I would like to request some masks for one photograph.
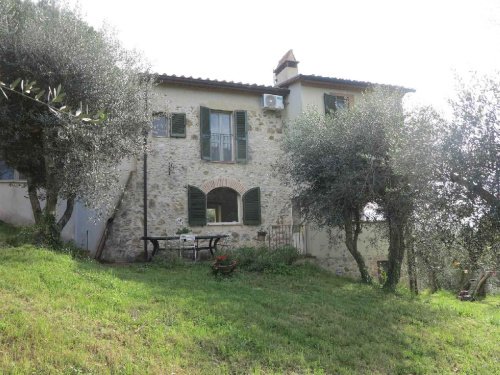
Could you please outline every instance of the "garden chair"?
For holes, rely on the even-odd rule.
[[[196,239],[195,235],[189,234],[181,234],[179,240],[179,257],[182,258],[182,252],[185,250],[193,250],[194,257],[194,261],[196,261],[197,257],[197,248]]]

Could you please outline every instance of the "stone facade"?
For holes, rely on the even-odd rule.
[[[372,84],[334,78],[299,75],[294,54],[287,53],[276,71],[276,86],[271,87],[170,76],[162,76],[152,106],[152,112],[160,112],[168,114],[181,113],[186,115],[186,138],[149,137],[148,172],[148,236],[174,235],[180,227],[189,226],[193,233],[226,233],[235,246],[263,244],[257,240],[257,231],[263,227],[266,231],[276,224],[300,223],[300,219],[293,215],[289,189],[283,185],[272,165],[281,158],[280,143],[286,126],[293,126],[293,120],[308,108],[325,112],[325,95],[347,98],[349,106],[355,105],[356,100]],[[142,163],[138,162],[109,236],[103,258],[113,261],[131,261],[143,258],[143,243],[140,239],[143,234],[143,177]],[[246,162],[217,162],[202,160],[200,140],[203,139],[200,124],[202,118],[200,106],[232,115],[245,110],[247,118],[247,144],[248,150]],[[302,250],[316,257],[320,265],[340,275],[359,277],[356,263],[346,248],[339,231],[329,232],[306,225],[293,234],[295,242],[303,244]],[[207,195],[215,189],[229,188],[233,197],[237,195],[238,204],[232,202],[229,209],[231,222],[209,223],[204,226],[189,225],[188,194],[191,186],[197,187],[199,194]],[[377,239],[375,226],[380,224],[367,225],[359,240],[359,249],[365,259],[371,274],[377,276],[377,261],[387,260],[387,243]],[[246,192],[256,187],[260,188],[261,223],[257,225],[244,225],[242,218],[242,198]],[[264,110],[262,98],[265,93],[283,96],[285,108],[278,111]],[[239,220],[233,220],[236,206]]]
[[[261,194],[261,225],[244,225],[240,219],[238,223],[209,223],[203,227],[191,226],[192,233],[226,233],[231,235],[230,239],[239,245],[257,245],[257,230],[280,221],[290,221],[291,211],[289,193],[287,188],[282,184],[272,167],[273,163],[281,157],[279,143],[282,137],[285,124],[282,112],[262,109],[261,94],[206,90],[160,85],[157,90],[157,94],[153,105],[153,112],[176,113],[186,113],[186,138],[156,137],[149,136],[148,175],[148,232],[150,236],[174,235],[181,225],[188,227],[188,185],[197,187],[207,194],[214,188],[227,187],[237,191],[240,201],[244,193],[252,188],[259,187]],[[246,163],[226,162],[215,162],[202,160],[200,154],[200,105],[216,110],[232,112],[242,110],[247,111],[248,145],[248,155]],[[143,243],[140,239],[143,233],[143,164],[139,162],[122,202],[121,209],[114,221],[107,243],[103,258],[115,261],[130,261],[143,258]]]

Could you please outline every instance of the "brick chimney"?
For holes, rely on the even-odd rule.
[[[274,79],[275,85],[280,85],[280,84],[297,75],[298,75],[298,70],[297,66],[299,62],[296,60],[292,50],[290,49],[280,60],[275,70],[273,71],[274,75]]]

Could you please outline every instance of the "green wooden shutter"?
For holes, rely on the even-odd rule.
[[[330,114],[330,113],[335,111],[336,109],[336,96],[331,95],[327,94],[324,94],[324,98],[325,114]]]
[[[201,155],[201,159],[206,160],[211,160],[210,153],[210,144],[211,140],[210,125],[210,109],[205,107],[200,107],[200,139]]]
[[[261,213],[260,192],[260,188],[256,187],[249,190],[245,193],[242,198],[243,206],[243,223],[246,225],[261,225]]]
[[[248,141],[247,111],[235,111],[235,122],[236,144],[236,162],[246,162],[248,157],[247,155],[248,149],[247,145]]]
[[[171,131],[170,133],[171,137],[178,138],[185,138],[186,136],[186,114],[184,113],[173,113],[171,119]]]
[[[203,191],[196,187],[188,185],[188,210],[189,226],[202,226],[206,225],[206,196]]]

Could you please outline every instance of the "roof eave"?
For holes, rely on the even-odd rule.
[[[260,94],[271,94],[283,96],[287,96],[289,94],[290,90],[286,88],[273,87],[253,84],[247,84],[234,82],[220,81],[205,79],[188,77],[165,75],[158,75],[155,81],[159,84],[169,84],[197,88],[202,88],[220,90],[225,90],[242,92]]]
[[[277,85],[278,87],[283,88],[288,87],[292,84],[301,81],[299,82],[318,84],[322,84],[326,86],[340,86],[350,88],[355,88],[361,90],[365,90],[372,87],[379,86],[391,88],[403,91],[404,93],[415,92],[415,89],[392,85],[382,84],[373,83],[364,81],[357,81],[342,79],[328,77],[305,75],[299,74]]]

